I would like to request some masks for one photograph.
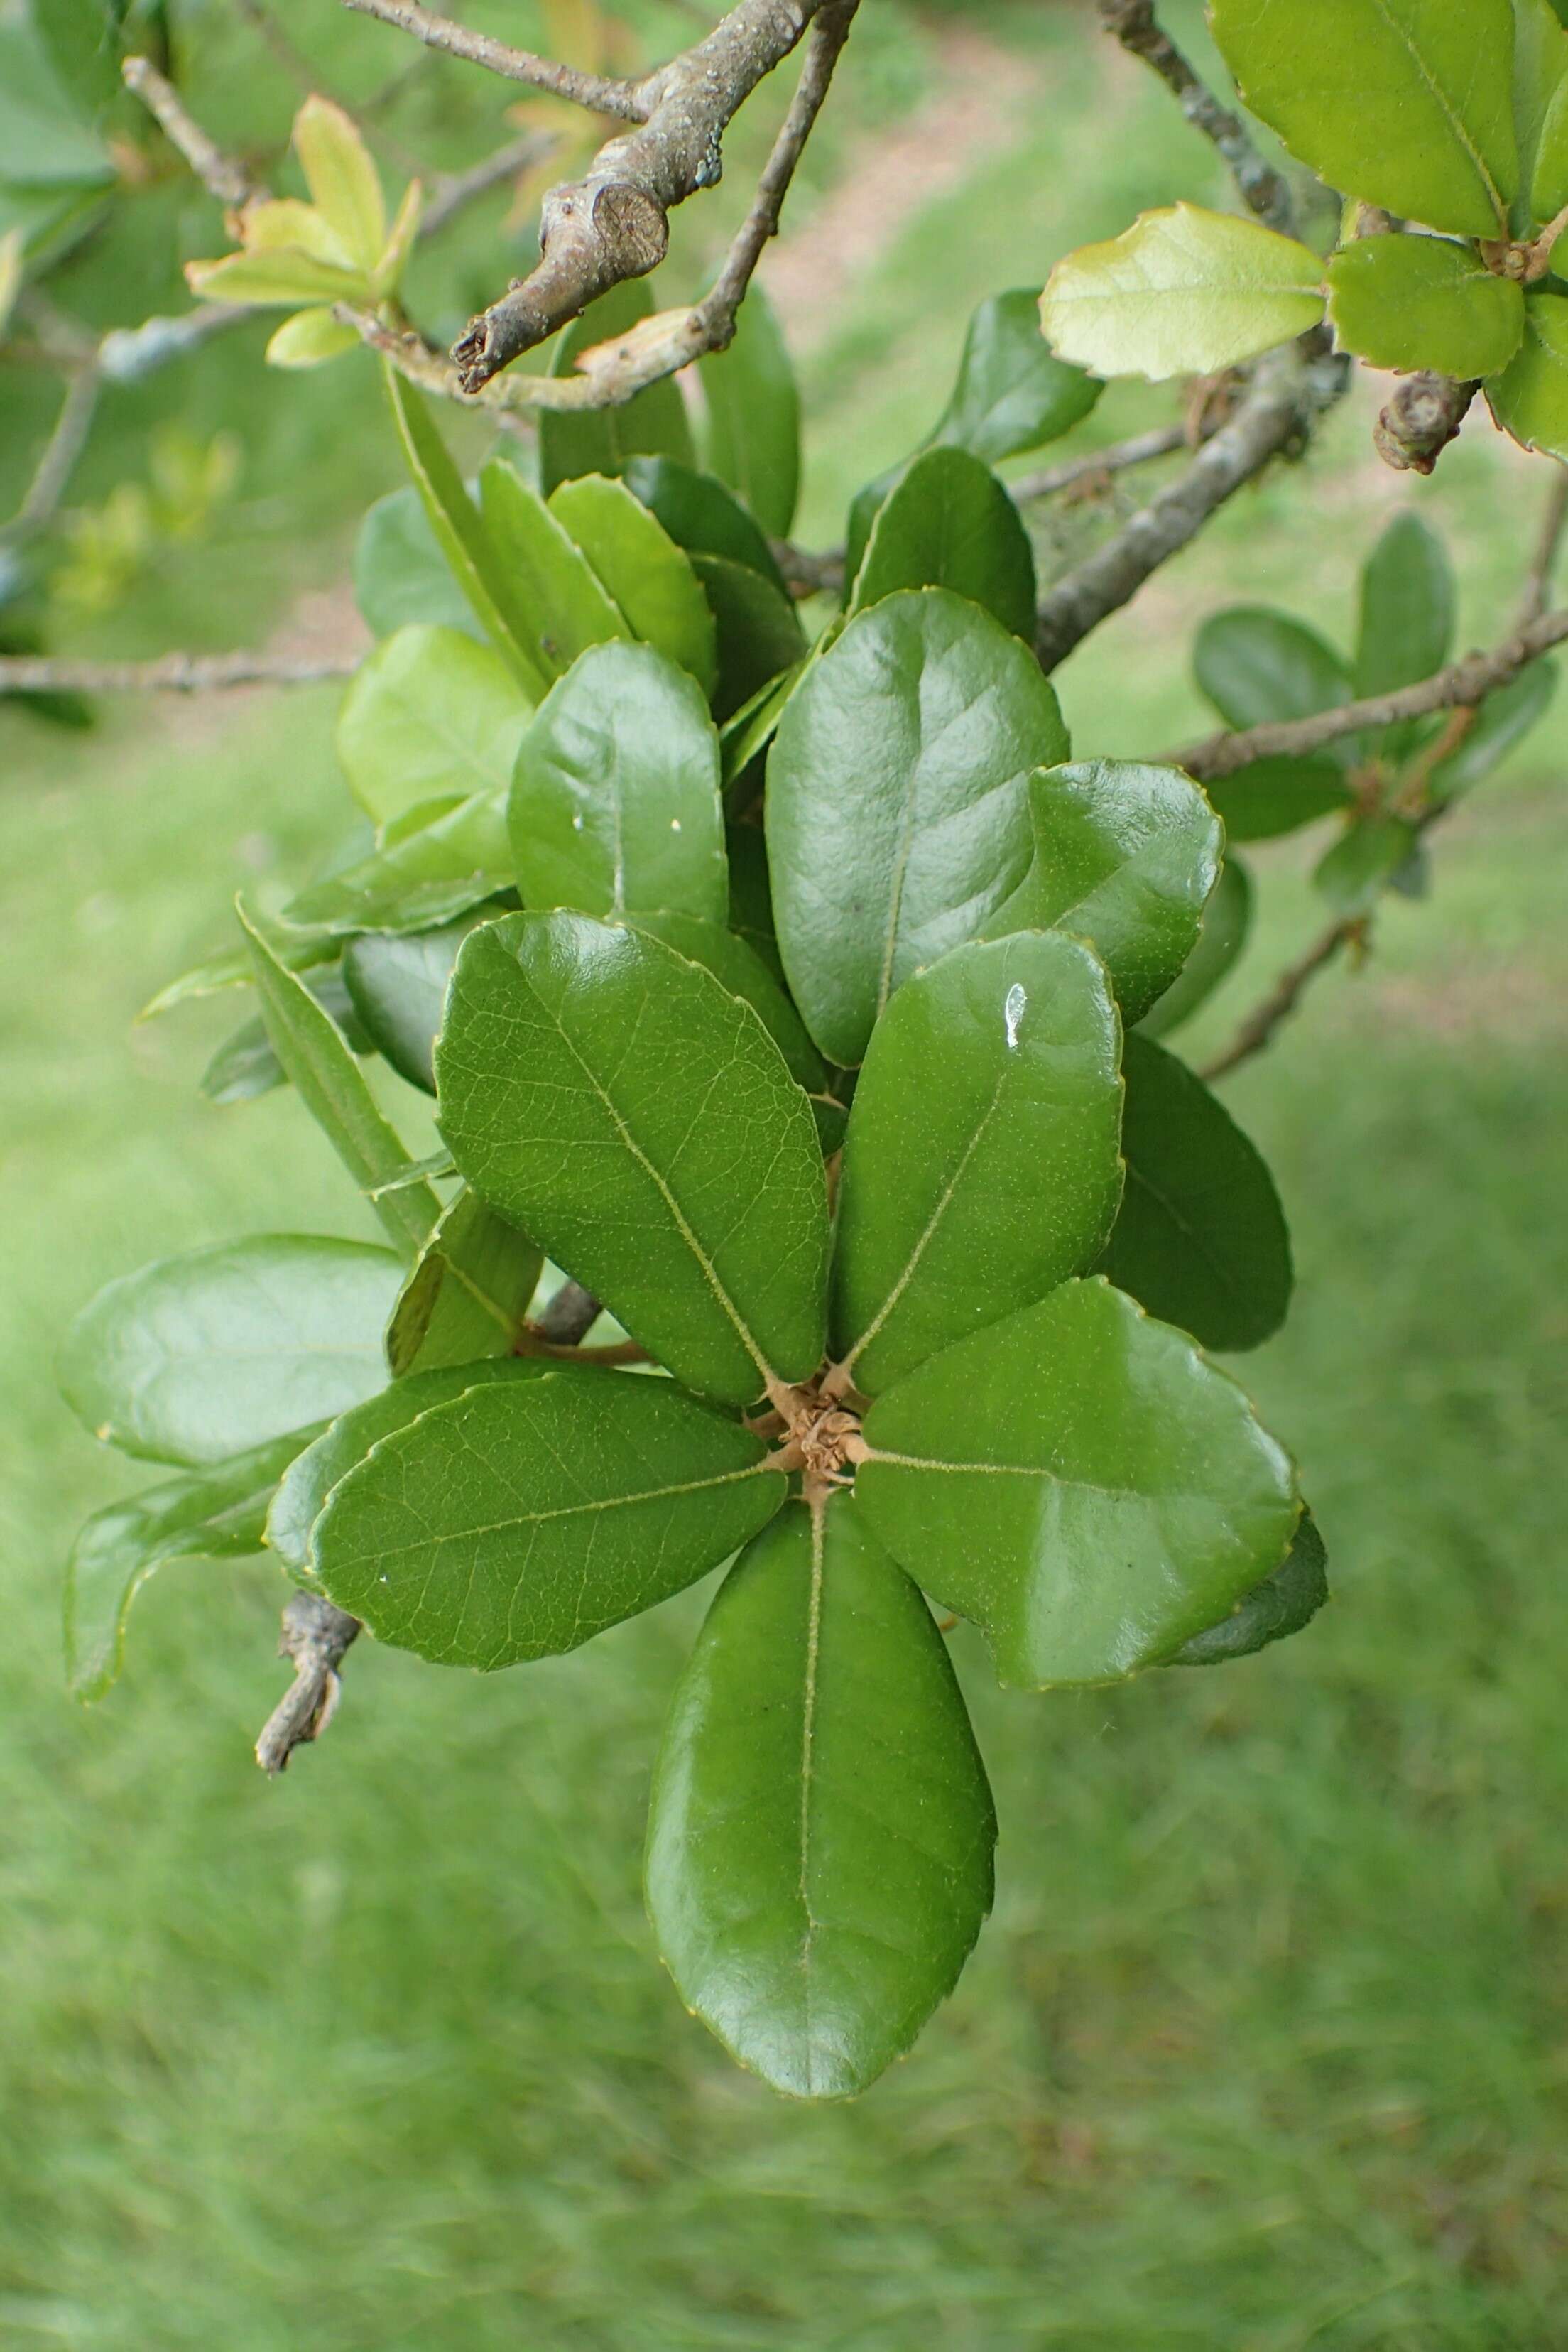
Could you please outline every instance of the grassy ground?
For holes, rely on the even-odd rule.
[[[1327,980],[1295,1029],[1230,1094],[1275,1164],[1294,1223],[1301,1291],[1289,1329],[1245,1368],[1272,1424],[1294,1444],[1331,1550],[1335,1603],[1303,1640],[1237,1668],[1056,1702],[998,1696],[966,1637],[956,1647],[995,1780],[1002,1832],[998,1912],[957,1992],[909,2061],[853,2108],[794,2110],[734,2072],[675,2000],[653,1958],[637,1887],[648,1756],[702,1593],[528,1674],[473,1680],[361,1650],[331,1740],[268,1787],[247,1746],[277,1690],[276,1576],[262,1565],[171,1571],[140,1602],[125,1684],[91,1716],[59,1693],[58,1565],[74,1522],[135,1476],[92,1451],[53,1397],[47,1360],[65,1315],[102,1279],[151,1255],[247,1228],[361,1229],[291,1099],[215,1113],[192,1089],[218,1015],[128,1032],[136,1004],[220,928],[226,894],[299,874],[341,824],[327,694],[213,709],[110,713],[90,744],[45,735],[0,712],[7,856],[0,1165],[5,1642],[0,1680],[6,1820],[0,1835],[0,2343],[95,2352],[498,2351],[1038,2352],[1548,2352],[1560,2345],[1568,2224],[1563,1414],[1568,1403],[1568,1243],[1563,1223],[1565,709],[1439,843],[1435,901],[1391,908],[1370,968]],[[1366,466],[1364,402],[1304,469],[1278,477],[1062,675],[1063,698],[1084,750],[1156,749],[1194,725],[1182,646],[1202,612],[1265,593],[1349,628],[1353,570],[1391,502],[1415,495],[1456,537],[1470,638],[1489,634],[1541,483],[1476,433],[1418,492]],[[982,205],[914,218],[876,262],[856,319],[817,348],[816,520],[935,409],[967,300],[1162,193],[1145,110],[1082,200],[1035,195],[1040,129],[979,165]],[[1217,1035],[1312,922],[1300,855],[1263,857],[1264,934],[1207,1026]],[[893,372],[865,321],[904,320],[921,285],[935,324]],[[327,493],[279,575],[315,577],[333,555]],[[209,583],[196,561],[167,591],[192,628]]]

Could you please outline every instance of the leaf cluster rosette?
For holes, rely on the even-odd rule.
[[[653,1782],[646,1885],[654,1933],[682,1996],[740,2059],[785,2093],[824,2098],[860,2091],[904,2050],[956,1981],[991,1903],[996,1821],[982,1762],[933,1603],[972,1622],[1010,1685],[1066,1688],[1249,1654],[1306,1622],[1325,1590],[1289,1459],[1207,1350],[1252,1347],[1279,1327],[1292,1280],[1285,1223],[1262,1160],[1203,1084],[1155,1039],[1164,1010],[1238,938],[1222,822],[1177,769],[1073,755],[1054,693],[1023,640],[1033,558],[991,459],[1066,428],[1093,391],[1019,330],[1032,293],[982,305],[942,424],[874,499],[841,609],[809,647],[766,535],[793,498],[792,409],[765,333],[710,407],[706,464],[664,405],[560,421],[534,485],[503,460],[465,484],[412,388],[390,383],[413,486],[371,511],[355,572],[378,644],[344,698],[338,750],[373,840],[267,920],[242,907],[242,948],[172,982],[159,1004],[249,982],[260,1009],[208,1074],[219,1099],[291,1084],[384,1230],[386,1247],[267,1235],[163,1262],[99,1295],[67,1342],[65,1389],[89,1427],[178,1475],[88,1524],[70,1569],[67,1651],[80,1696],[109,1686],[136,1590],[164,1561],[267,1550],[298,1586],[429,1662],[487,1671],[564,1653],[725,1569],[674,1702]],[[370,1080],[376,1059],[435,1100],[441,1150],[413,1159]],[[568,1277],[601,1320],[570,1343],[551,1339],[551,1300]]]
[[[1554,270],[1555,244],[1568,218],[1568,35],[1549,0],[1469,0],[1462,9],[1400,0],[1211,0],[1210,26],[1244,102],[1296,159],[1346,198],[1347,236],[1327,257],[1261,224],[1183,204],[1145,214],[1118,238],[1070,254],[1054,268],[1041,302],[1042,323],[1056,351],[1101,374],[1210,372],[1247,361],[1328,317],[1341,348],[1375,367],[1482,382],[1495,421],[1525,446],[1568,459],[1568,289]],[[1366,206],[1391,217],[1393,225],[1357,234]]]

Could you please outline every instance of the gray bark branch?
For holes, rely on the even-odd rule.
[[[159,691],[185,693],[234,688],[247,686],[308,684],[350,676],[359,665],[359,655],[328,655],[304,657],[250,652],[206,655],[175,652],[147,661],[103,662],[42,656],[0,656],[0,693]]]
[[[301,1591],[291,1596],[283,1612],[278,1654],[295,1662],[295,1681],[267,1723],[256,1744],[256,1761],[271,1776],[284,1771],[295,1749],[316,1739],[329,1724],[341,1695],[338,1667],[361,1630],[361,1622],[319,1595]]]
[[[647,115],[636,84],[578,70],[524,49],[517,48],[418,5],[418,0],[343,0],[343,5],[406,33],[434,49],[479,66],[500,76],[544,90],[594,111],[636,123]]]

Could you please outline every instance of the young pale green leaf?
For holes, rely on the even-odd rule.
[[[1150,1319],[1124,1294],[1099,1279],[1064,1284],[1043,1301],[933,1358],[875,1402],[862,1425],[871,1457],[859,1468],[855,1492],[873,1532],[932,1597],[980,1625],[1004,1684],[1026,1688],[1107,1682],[1138,1672],[1207,1625],[1283,1559],[1299,1514],[1290,1461],[1257,1422],[1243,1393],[1180,1332]]]
[[[643,933],[562,913],[510,917],[474,933],[459,956],[436,1057],[443,1136],[476,1193],[534,1237],[680,1380],[699,1392],[737,1404],[758,1397],[770,1378],[795,1382],[816,1370],[823,1349],[828,1227],[823,1168],[810,1108],[758,1017],[708,973]]]
[[[979,608],[941,589],[899,593],[856,617],[789,698],[768,760],[767,834],[779,942],[793,995],[816,1042],[829,1060],[847,1068],[862,1060],[876,1020],[894,990],[915,971],[979,932],[1021,879],[1031,853],[1026,780],[1035,766],[1064,759],[1069,747],[1054,694],[1030,651]]]
[[[382,370],[402,449],[433,533],[455,582],[489,639],[514,671],[529,699],[537,701],[548,688],[555,671],[542,667],[528,644],[536,616],[522,599],[417,390],[388,362]]]
[[[762,289],[754,282],[738,314],[734,338],[726,352],[706,356],[698,364],[707,419],[706,458],[708,469],[737,492],[763,530],[781,539],[789,535],[794,518],[800,485],[800,397],[782,331]]]
[[[1496,423],[1522,446],[1568,463],[1568,298],[1533,289],[1525,295],[1525,337],[1518,354],[1502,373],[1485,383],[1487,399]]]
[[[1454,798],[1485,779],[1543,715],[1553,698],[1557,675],[1551,662],[1538,659],[1504,688],[1486,698],[1472,725],[1455,751],[1434,768],[1430,781],[1432,792],[1439,798]]]
[[[461,799],[444,798],[416,804],[388,826],[376,851],[300,893],[286,908],[285,921],[309,933],[414,932],[443,925],[513,885],[515,874],[507,826],[505,795],[482,793]]]
[[[520,743],[508,806],[510,837],[520,894],[530,908],[567,907],[603,918],[637,917],[661,909],[685,913],[721,926],[727,920],[728,896],[717,739],[703,694],[691,676],[648,645],[603,645],[583,655],[547,698]]]
[[[540,1249],[464,1187],[446,1208],[402,1290],[386,1330],[386,1358],[393,1378],[510,1354],[514,1351],[544,1263]]]
[[[379,1109],[344,1036],[302,980],[289,971],[240,905],[239,918],[248,940],[261,1010],[277,1056],[306,1108],[373,1208],[395,1244],[411,1257],[417,1255],[440,1213],[440,1201],[428,1184],[402,1185],[393,1192],[377,1191],[405,1174],[411,1162],[403,1145]]]
[[[668,377],[644,389],[624,404],[599,410],[538,412],[539,488],[547,499],[560,482],[587,474],[619,475],[636,456],[668,456],[690,467],[694,459],[693,441],[684,400],[678,383]],[[647,278],[625,280],[594,302],[554,341],[549,373],[557,377],[571,375],[579,353],[626,332],[653,312],[653,300]]]
[[[712,474],[700,472],[670,457],[638,457],[629,460],[623,475],[628,488],[652,511],[672,541],[693,556],[713,555],[754,570],[787,597],[787,586],[764,531],[727,486]]]
[[[1044,334],[1063,355],[1103,376],[1141,374],[1152,379],[1222,370],[1291,339],[1320,320],[1324,308],[1323,264],[1309,248],[1251,220],[1206,211],[1185,203],[1145,214],[1117,238],[1081,248],[1056,264],[1040,303]]]
[[[549,502],[550,512],[579,548],[635,636],[693,675],[706,697],[712,694],[717,677],[716,629],[712,613],[687,554],[672,541],[653,513],[621,480],[590,475],[558,486]]]
[[[360,269],[374,273],[387,241],[387,224],[383,197],[375,166],[353,121],[340,107],[313,93],[299,109],[293,126],[293,141],[312,201]]]
[[[138,1022],[158,1018],[184,1003],[199,1001],[235,988],[251,986],[254,975],[247,946],[225,951],[186,970],[156,992],[136,1016]],[[341,940],[326,932],[294,931],[279,935],[273,944],[279,960],[292,971],[317,971],[324,964],[336,962],[341,952]]]
[[[429,521],[417,489],[411,486],[382,497],[369,508],[358,533],[352,563],[354,593],[361,614],[377,638],[387,638],[409,625],[423,623],[456,630],[486,642],[485,632],[455,578]]]
[[[1177,1326],[1211,1349],[1245,1349],[1259,1345],[1281,1326],[1294,1282],[1288,1232],[1275,1187],[1261,1157],[1218,1099],[1185,1063],[1139,1034],[1125,1039],[1122,1068],[1126,1088],[1121,1140],[1127,1175],[1122,1205],[1099,1270],[1163,1322]]]
[[[786,1479],[765,1465],[765,1444],[744,1426],[712,1412],[666,1381],[563,1366],[531,1380],[491,1381],[432,1409],[382,1440],[333,1487],[311,1537],[316,1570],[327,1596],[365,1622],[377,1639],[443,1664],[488,1670],[566,1652],[695,1581],[762,1528],[785,1498]]]
[[[101,1699],[117,1679],[122,1667],[126,1622],[136,1594],[151,1575],[166,1563],[178,1559],[228,1559],[261,1550],[264,1520],[279,1477],[313,1432],[294,1433],[185,1477],[172,1480],[96,1513],[80,1530],[68,1564],[64,1597],[64,1642],[68,1687],[84,1704]]]
[[[1253,893],[1249,871],[1232,855],[1228,856],[1204,913],[1199,940],[1182,972],[1138,1025],[1143,1035],[1158,1038],[1168,1034],[1192,1016],[1220,985],[1243,952],[1250,928]]]
[[[1012,634],[1033,645],[1037,576],[1029,536],[1011,498],[989,468],[959,446],[937,446],[915,459],[878,511],[851,597],[851,614],[867,609],[894,592],[931,586],[947,588],[990,611]]]
[[[806,642],[796,610],[786,593],[749,566],[722,556],[695,552],[690,558],[716,623],[717,683],[713,698],[715,719],[723,723],[770,681],[794,667],[807,653]]]
[[[58,1369],[61,1391],[73,1412],[99,1440],[141,1457],[194,1468],[216,1464],[342,1411],[371,1392],[382,1380],[382,1331],[397,1297],[402,1269],[393,1255],[379,1247],[308,1235],[260,1235],[158,1261],[107,1286],[77,1316],[64,1343]]]
[[[1506,233],[1509,204],[1519,178],[1511,93],[1514,27],[1510,0],[1465,0],[1461,7],[1424,0],[1211,0],[1211,29],[1248,107],[1276,131],[1293,154],[1333,186],[1405,216],[1457,235],[1494,237]]]
[[[230,1036],[209,1061],[200,1082],[202,1093],[221,1108],[256,1098],[287,1082],[274,1050],[264,1022],[259,1015],[246,1023]],[[322,966],[308,982],[311,993],[342,1031],[347,1043],[357,1055],[374,1050],[371,1040],[359,1019],[339,966]]]
[[[729,992],[752,1007],[777,1045],[791,1076],[815,1102],[827,1087],[827,1070],[795,1008],[777,977],[755,948],[731,929],[684,914],[661,911],[634,917],[637,927],[647,931],[683,956],[711,972]]]
[[[1384,890],[1409,860],[1419,838],[1412,825],[1400,817],[1374,815],[1350,824],[1322,858],[1313,873],[1314,883],[1334,913],[1345,919],[1356,919],[1370,912]]]
[[[298,247],[277,247],[234,253],[211,261],[191,261],[184,269],[191,289],[204,300],[262,307],[330,305],[341,301],[361,305],[369,297],[369,285],[362,275],[318,258],[312,254]]]
[[[1120,1196],[1121,1029],[1103,965],[1083,943],[1045,929],[959,948],[904,984],[874,1030],[851,1110],[840,1187],[830,1328],[831,1350],[862,1393],[874,1396],[939,1349],[1027,1306],[1093,1262],[1111,1231]]]
[[[826,2099],[857,2095],[908,2048],[956,1980],[991,1905],[996,1822],[982,1762],[945,1645],[921,1594],[874,1539],[851,1496],[836,1496],[818,1517],[793,1503],[749,1546],[722,1586],[675,1691],[653,1780],[645,1872],[648,1913],[678,1993],[738,2061],[787,2095]]]
[[[413,625],[391,636],[360,667],[345,696],[337,728],[337,751],[352,793],[377,824],[387,824],[424,801],[506,791],[532,704],[501,656],[462,632],[429,625]]]
[[[1521,346],[1525,301],[1520,286],[1490,273],[1472,247],[1444,238],[1390,233],[1357,239],[1332,257],[1328,264],[1329,316],[1342,347],[1376,367],[1408,372],[1428,370],[1461,378],[1484,377],[1505,366]]]
[[[1190,1638],[1164,1663],[1172,1665],[1212,1665],[1251,1654],[1301,1630],[1329,1599],[1324,1545],[1310,1512],[1303,1508],[1290,1551],[1280,1567],[1239,1599],[1227,1618]]]
[[[746,810],[761,804],[766,778],[762,757],[770,744],[789,698],[811,662],[831,647],[824,642],[832,632],[824,631],[810,654],[763,686],[726,721],[720,731],[721,771],[727,808]]]
[[[343,955],[342,974],[348,995],[369,1040],[401,1076],[429,1094],[434,1095],[434,1047],[440,1028],[446,988],[463,940],[484,915],[471,915],[433,931],[406,936],[368,933],[350,940]]]
[[[1200,627],[1193,650],[1196,682],[1229,728],[1239,729],[1315,715],[1352,699],[1351,672],[1341,656],[1307,625],[1270,608],[1237,606],[1213,615]],[[1349,758],[1342,747],[1335,747],[1333,756]]]
[[[543,1358],[496,1358],[438,1370],[422,1370],[398,1379],[339,1416],[290,1461],[266,1514],[265,1542],[296,1582],[312,1591],[320,1591],[312,1542],[315,1526],[331,1491],[384,1438],[402,1429],[433,1406],[454,1401],[472,1390],[494,1382],[546,1376],[558,1368]]]
[[[990,467],[1039,447],[1066,433],[1092,411],[1103,387],[1094,378],[1054,355],[1040,333],[1040,289],[1014,289],[985,298],[972,314],[950,403],[931,437],[934,444],[961,447]]]
[[[276,367],[302,370],[311,368],[361,348],[361,339],[356,329],[339,321],[331,308],[315,307],[298,311],[273,332],[263,353],[267,363]]]
[[[1197,943],[1206,904],[1219,875],[1223,831],[1203,792],[1178,770],[1142,763],[1096,761],[1042,771],[1030,779],[1030,806],[1035,854],[1025,878],[986,929],[993,939],[1015,930],[1056,929],[1087,940],[1107,969],[1124,1021],[1136,1023],[1178,975]]]
[[[615,639],[630,640],[632,630],[586,559],[548,505],[505,458],[491,459],[478,478],[484,528],[505,570],[515,600],[527,616],[526,651],[540,673],[551,681],[564,674],[585,649]]]

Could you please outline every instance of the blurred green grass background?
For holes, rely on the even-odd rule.
[[[1366,969],[1335,973],[1228,1097],[1273,1161],[1294,1226],[1300,1292],[1288,1329],[1240,1370],[1298,1456],[1330,1549],[1334,1603],[1301,1640],[1236,1667],[1054,1701],[998,1695],[973,1639],[955,1636],[1002,1822],[998,1913],[956,1995],[905,2063],[852,2108],[792,2109],[737,2072],[681,2009],[655,1960],[638,1892],[648,1760],[702,1591],[559,1663],[486,1680],[359,1647],[330,1739],[269,1787],[248,1746],[279,1689],[277,1575],[262,1562],[168,1571],[138,1603],[125,1682],[91,1715],[64,1698],[57,1632],[60,1565],[75,1523],[139,1474],[93,1449],[54,1397],[49,1360],[65,1318],[100,1281],[149,1257],[246,1229],[370,1231],[290,1097],[215,1112],[193,1090],[227,1008],[132,1029],[134,1010],[183,961],[221,940],[234,889],[282,890],[343,830],[329,689],[189,705],[114,706],[79,740],[0,709],[6,838],[1,1190],[5,1825],[0,1830],[0,2343],[108,2352],[434,2347],[434,2352],[911,2352],[938,2341],[958,2352],[1545,2352],[1568,2343],[1568,2065],[1563,1423],[1568,1403],[1565,698],[1511,768],[1437,837],[1434,898],[1389,905]],[[797,220],[840,277],[801,333],[810,407],[807,537],[832,537],[845,497],[936,415],[972,303],[1156,200],[1220,195],[1206,150],[1068,6],[913,10],[870,0]],[[1356,566],[1391,510],[1413,500],[1455,548],[1466,645],[1500,634],[1547,481],[1476,421],[1429,485],[1396,479],[1370,459],[1364,385],[1302,466],[1279,469],[1061,671],[1060,690],[1082,751],[1157,751],[1203,727],[1186,667],[1192,628],[1224,603],[1269,596],[1348,636]],[[306,381],[263,375],[248,329],[181,375],[106,408],[78,494],[90,500],[140,463],[158,413],[243,436],[238,504],[72,647],[143,652],[327,626],[358,507],[396,474],[372,380],[356,361]],[[953,179],[933,194],[916,173],[871,235],[854,201],[980,40],[1002,56]],[[1216,1040],[1312,929],[1311,842],[1260,855],[1261,932],[1191,1045]],[[410,90],[399,131],[446,163],[502,136],[505,94],[440,66]],[[287,111],[294,94],[238,29],[214,41],[204,93],[225,136]],[[342,89],[384,79],[392,38],[298,0],[277,13]],[[7,509],[47,404],[16,371],[0,376]],[[500,204],[464,235],[453,311],[495,282]],[[1072,447],[1168,414],[1170,394],[1117,386]],[[92,254],[60,292],[93,317],[138,316],[145,289],[94,282]],[[215,223],[184,200],[148,239],[212,251]],[[1104,521],[1072,509],[1047,524],[1046,561],[1066,561]],[[693,212],[674,269],[695,273],[721,233]],[[732,207],[766,127],[760,107],[732,152]]]

